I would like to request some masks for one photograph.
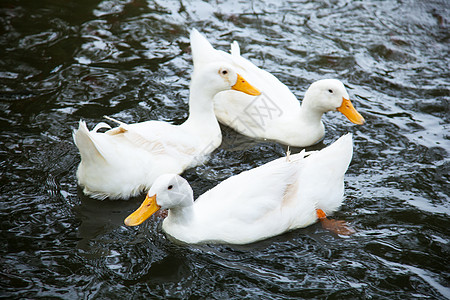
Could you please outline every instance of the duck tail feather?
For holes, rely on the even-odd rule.
[[[120,126],[124,126],[124,127],[128,125],[128,124],[125,123],[109,116],[105,115],[103,117],[120,125]],[[110,126],[109,128],[111,128]]]
[[[98,130],[103,128],[110,129],[111,129],[111,126],[108,124],[104,122],[101,122],[97,124],[92,131],[97,133]]]
[[[86,125],[85,121],[80,120],[78,129],[73,130],[73,136],[74,142],[78,149],[79,149],[82,161],[86,161],[93,162],[93,161],[98,162],[98,160],[106,160],[104,153],[101,148],[95,140],[92,134],[97,134],[96,131],[90,132]],[[98,124],[95,129],[99,129],[104,125]]]
[[[233,57],[240,57],[240,47],[237,41],[233,41],[233,44],[232,42],[230,52]]]
[[[194,67],[199,65],[221,60],[222,58],[218,51],[214,49],[207,39],[197,30],[193,28],[190,34],[190,41],[193,59]]]

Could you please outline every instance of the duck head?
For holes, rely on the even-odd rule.
[[[193,192],[188,182],[180,176],[175,174],[165,174],[158,177],[147,194],[145,199],[139,208],[125,219],[124,223],[128,226],[135,226],[139,225],[160,209],[173,209],[186,207],[193,205]]]
[[[365,121],[361,114],[356,110],[349,99],[349,96],[342,82],[335,79],[325,79],[313,82],[305,93],[304,102],[307,107],[324,112],[337,110],[343,114],[352,122],[359,125],[364,124]]]
[[[232,66],[226,63],[210,63],[199,68],[195,70],[192,76],[193,81],[197,84],[201,84],[203,89],[209,89],[212,94],[215,94],[219,92],[232,89],[238,91],[243,92],[250,95],[256,96],[261,94],[259,90],[254,87],[249,83],[240,75],[236,72]]]

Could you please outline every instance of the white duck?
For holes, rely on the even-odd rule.
[[[298,154],[287,156],[229,178],[202,195],[194,203],[192,189],[186,180],[176,174],[166,174],[159,177],[154,183],[141,206],[124,220],[127,226],[138,226],[159,209],[169,209],[168,217],[163,221],[162,228],[172,238],[185,243],[204,243],[209,242],[239,244],[246,244],[281,234],[286,231],[307,226],[337,210],[342,203],[344,188],[344,175],[352,158],[353,148],[351,134],[347,134],[328,147],[308,155],[304,151]]]
[[[111,126],[104,123],[99,124],[90,132],[84,122],[80,121],[78,130],[74,130],[73,137],[76,145],[80,151],[81,161],[77,171],[78,182],[83,188],[84,193],[94,198],[101,199],[108,197],[112,199],[123,198],[128,198],[149,189],[156,178],[161,174],[170,173],[180,174],[185,169],[203,162],[208,154],[221,144],[222,137],[220,127],[214,114],[212,100],[215,94],[224,90],[232,89],[254,95],[258,95],[259,91],[246,82],[230,65],[224,62],[215,62],[194,70],[190,86],[189,113],[188,119],[182,125],[174,125],[160,121],[150,121],[128,125],[120,122],[120,126],[103,133],[96,132],[99,128]]]
[[[214,49],[208,41],[195,28],[191,34],[191,43],[194,65],[194,69],[212,61],[228,62],[253,85],[261,91],[261,96],[256,97],[230,91],[225,91],[217,94],[214,99],[215,113],[219,121],[234,129],[240,133],[255,138],[261,138],[273,140],[290,146],[304,147],[312,145],[318,142],[323,138],[325,131],[322,121],[322,116],[325,112],[338,110],[342,113],[352,122],[356,124],[364,124],[364,119],[355,109],[350,101],[349,96],[341,81],[334,79],[325,79],[314,82],[308,89],[301,104],[287,86],[282,83],[273,75],[259,68],[249,61],[241,56],[239,46],[236,41],[231,44],[231,54]]]

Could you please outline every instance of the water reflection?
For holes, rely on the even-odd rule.
[[[77,217],[82,221],[78,229],[78,236],[80,239],[78,243],[78,248],[86,251],[90,251],[90,242],[98,237],[111,232],[120,226],[124,226],[123,222],[125,218],[137,208],[144,199],[144,196],[136,197],[125,201],[119,200],[107,200],[101,201],[90,198],[84,195],[80,187],[78,190],[78,196],[81,202],[80,205],[75,206],[73,209]]]

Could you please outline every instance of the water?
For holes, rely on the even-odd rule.
[[[379,299],[450,298],[449,191],[449,19],[450,6],[447,1],[250,1],[228,1],[223,3],[196,1],[53,1],[25,1],[3,0],[0,4],[0,62],[1,266],[0,295],[4,298],[120,299],[163,298],[225,298],[244,299],[267,298],[374,298]],[[348,221],[358,231],[354,236],[343,238],[323,230],[318,224],[257,243],[244,246],[215,245],[183,246],[172,243],[160,230],[162,217],[155,217],[136,228],[124,228],[123,219],[138,206],[143,196],[127,201],[97,201],[84,197],[76,185],[75,171],[80,158],[70,136],[79,119],[85,119],[91,127],[108,115],[126,122],[158,119],[180,124],[187,116],[188,86],[192,67],[188,33],[194,26],[203,32],[215,47],[226,51],[233,38],[239,42],[245,57],[279,77],[301,99],[310,82],[323,78],[339,78],[347,85],[352,101],[368,122],[362,126],[354,126],[338,113],[328,113],[324,119],[328,131],[321,148],[347,132],[354,132],[355,154],[346,177],[346,199],[336,218]],[[232,175],[282,156],[287,148],[276,143],[255,141],[224,128],[224,143],[206,164],[186,171],[183,176],[193,185],[196,196]]]

